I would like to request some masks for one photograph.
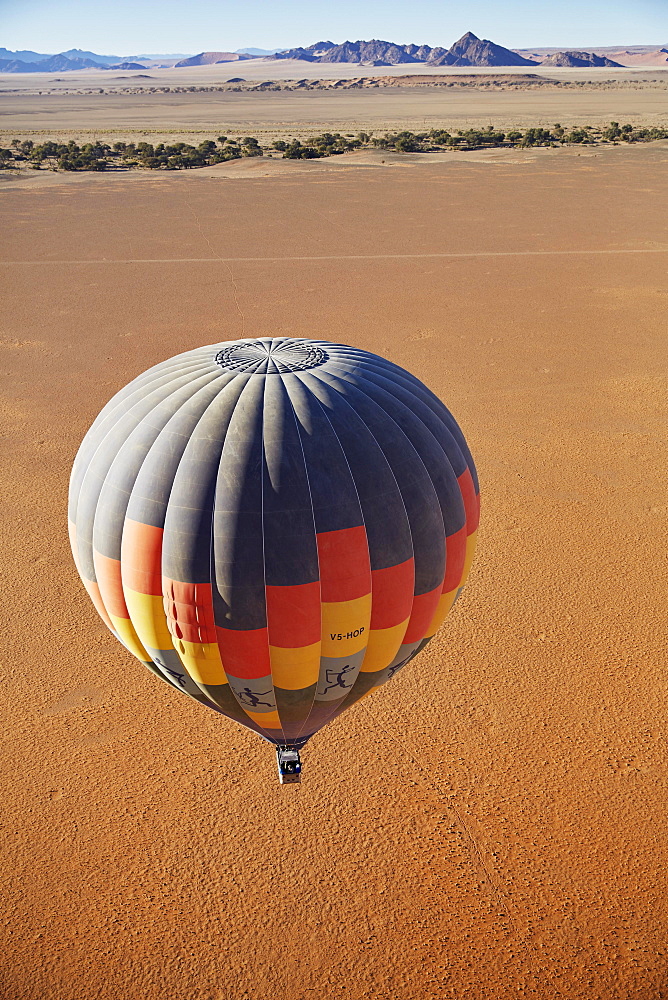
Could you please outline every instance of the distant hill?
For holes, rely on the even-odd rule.
[[[190,67],[230,62],[236,62],[255,58],[254,56],[241,53],[229,52],[222,52],[206,51],[185,59],[181,60],[175,64],[175,68],[186,67]]]
[[[322,63],[358,63],[378,65],[394,65],[406,63],[415,63],[419,61],[408,50],[410,46],[404,46],[389,42],[374,39],[369,41],[345,42],[339,45],[332,46],[319,57],[318,61]]]
[[[505,66],[538,65],[535,61],[521,56],[515,52],[486,39],[480,39],[471,32],[467,32],[446,51],[437,55],[433,52],[427,60],[429,64],[439,66]]]
[[[277,53],[275,59],[300,59],[305,61],[321,63],[357,63],[377,65],[393,65],[424,62],[430,65],[473,66],[505,66],[538,65],[535,60],[527,59],[510,50],[485,39],[481,40],[471,32],[468,32],[448,49],[414,44],[403,45],[378,39],[349,41],[336,45],[330,41],[321,41],[305,48],[300,47]]]
[[[383,40],[374,39],[367,41],[361,40],[344,42],[338,45],[330,41],[319,41],[308,47],[300,47],[276,53],[275,59],[295,59],[319,63],[349,63],[373,65],[394,65],[424,61],[432,50],[429,46],[401,45]],[[417,57],[418,52],[423,58]]]
[[[549,66],[573,68],[582,67],[612,67],[621,68],[621,64],[612,60],[608,57],[596,55],[595,53],[580,51],[564,51],[550,54],[540,62],[542,66]]]
[[[71,59],[64,55],[53,55],[37,61],[27,62],[18,59],[6,60],[0,59],[0,72],[8,73],[31,72],[59,72],[89,68],[104,69],[110,68],[87,58],[75,58]]]
[[[90,60],[96,64],[113,66],[114,65],[127,60],[128,56],[106,55],[100,55],[90,51],[74,48],[62,52],[61,55],[73,60],[79,59]]]
[[[665,67],[668,63],[668,46],[655,45],[639,45],[629,46],[625,48],[621,46],[598,46],[589,50],[591,54],[607,58],[623,67],[641,66],[650,68],[656,66],[661,66]],[[522,56],[543,63],[547,57],[566,51],[555,47],[537,47],[530,49],[523,48],[515,50]],[[582,55],[579,51],[576,55]]]
[[[116,64],[104,67],[111,70],[141,70],[147,68],[145,64],[135,62],[126,60]]]
[[[328,50],[335,47],[334,43],[330,41],[321,41],[307,47],[298,47],[286,50],[280,51],[266,58],[285,59],[296,59],[305,61],[316,62],[320,61],[320,57]]]
[[[32,62],[44,60],[50,58],[49,54],[35,52],[31,50],[9,50],[0,46],[0,60],[4,62],[11,61]]]
[[[84,69],[145,69],[147,64],[155,59],[169,59],[184,58],[183,55],[175,56],[100,55],[86,50],[72,49],[55,55],[35,52],[31,50],[21,50],[13,51],[0,46],[0,72],[6,73],[21,72],[59,72]]]

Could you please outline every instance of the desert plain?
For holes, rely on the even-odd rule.
[[[0,145],[8,145],[11,139],[96,141],[199,142],[219,135],[242,136],[249,132],[263,142],[294,137],[304,138],[327,130],[353,134],[362,129],[377,134],[392,130],[426,131],[432,128],[466,129],[471,127],[520,128],[553,125],[601,126],[615,120],[641,126],[668,126],[668,68],[566,69],[551,67],[501,67],[471,70],[454,67],[426,67],[422,64],[377,68],[348,64],[314,64],[297,60],[254,61],[176,69],[150,69],[144,72],[78,71],[62,74],[44,73],[0,74]]]
[[[0,189],[3,389],[3,778],[2,843],[3,1000],[309,1000],[509,1000],[657,1000],[668,996],[666,550],[668,141],[640,145],[413,156],[375,151],[297,163],[265,158],[176,173],[46,174],[4,179]],[[310,741],[301,787],[278,785],[272,751],[256,737],[166,688],[125,652],[98,619],[75,573],[66,538],[68,473],[81,438],[103,404],[141,370],[190,347],[245,336],[317,336],[382,353],[424,380],[452,409],[468,439],[479,470],[483,506],[478,553],[467,589],[430,647],[394,680]],[[105,134],[89,108],[77,127]],[[54,117],[34,130],[66,131],[71,122]],[[175,110],[168,131],[191,128]]]

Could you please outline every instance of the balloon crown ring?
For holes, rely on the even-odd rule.
[[[216,354],[215,362],[226,371],[243,372],[251,374],[281,374],[305,370],[319,366],[329,360],[329,355],[321,348],[306,340],[291,339],[264,338],[251,341],[237,343],[227,346]]]

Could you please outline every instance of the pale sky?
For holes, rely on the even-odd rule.
[[[398,42],[448,46],[467,30],[511,48],[548,46],[585,49],[592,46],[668,43],[668,0],[473,0],[413,0],[282,0],[115,0],[106,4],[101,0],[0,0],[0,45],[10,49],[28,49],[51,54],[76,47],[104,54],[129,55],[144,52],[162,53],[234,50],[243,47],[271,48],[304,45],[327,39],[334,41],[377,38]]]

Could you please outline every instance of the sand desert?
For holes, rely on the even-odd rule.
[[[320,161],[257,160],[177,173],[44,174],[5,179],[0,191],[4,449],[3,473],[3,804],[3,998],[10,1000],[268,1000],[277,997],[361,1000],[509,1000],[657,1000],[668,995],[666,691],[666,466],[668,141],[632,146],[505,151],[430,158],[368,152]],[[452,409],[469,441],[480,475],[483,506],[478,554],[464,595],[429,648],[395,680],[314,737],[305,750],[302,786],[279,786],[271,749],[248,732],[168,690],[124,651],[98,618],[76,574],[67,542],[66,499],[69,470],[81,438],[104,403],[136,374],[181,350],[226,339],[273,335],[326,338],[383,354],[424,380]],[[16,101],[16,128],[66,132],[75,119],[23,111]],[[188,132],[194,120],[173,115],[162,123],[143,117],[141,127]],[[85,109],[75,127],[104,131]],[[111,114],[115,128],[138,123]]]

